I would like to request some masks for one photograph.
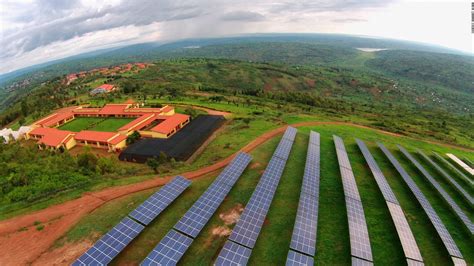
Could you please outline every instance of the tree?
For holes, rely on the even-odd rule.
[[[21,104],[21,112],[25,118],[29,113],[29,107],[27,102],[26,99],[22,101]]]
[[[153,157],[152,158],[148,158],[146,162],[147,166],[149,166],[157,175],[158,171],[159,163],[157,159]]]
[[[130,145],[134,143],[139,139],[141,138],[141,136],[139,132],[138,131],[134,131],[131,135],[128,136],[126,141],[127,145]]]

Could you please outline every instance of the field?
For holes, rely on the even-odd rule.
[[[316,264],[342,265],[350,263],[350,252],[347,222],[343,191],[332,137],[335,133],[344,139],[361,196],[367,221],[375,264],[386,265],[395,265],[404,264],[403,252],[384,200],[362,156],[355,143],[354,136],[365,140],[395,193],[408,219],[426,264],[449,264],[449,257],[431,224],[409,189],[395,170],[373,142],[382,141],[394,154],[413,178],[438,213],[455,240],[469,265],[474,262],[474,251],[470,234],[442,200],[433,188],[393,146],[397,143],[412,151],[417,148],[427,151],[433,150],[444,153],[453,150],[402,137],[394,137],[368,130],[349,126],[323,125],[320,126],[299,128],[297,138],[265,222],[250,261],[250,265],[280,265],[284,264],[289,245],[298,203],[308,139],[308,133],[310,129],[321,133],[321,186]],[[227,227],[218,215],[228,213],[240,204],[245,205],[249,199],[279,140],[277,136],[252,152],[253,161],[209,222],[194,242],[181,261],[182,265],[209,265],[214,261],[227,237],[213,234],[213,230]],[[218,173],[192,181],[192,186],[163,213],[134,241],[119,256],[113,264],[135,264],[140,262],[162,238],[202,193]],[[56,244],[57,248],[74,245],[86,240],[94,241],[113,226],[125,215],[149,196],[153,191],[145,191],[108,203],[84,218],[61,239]],[[472,209],[443,178],[429,168],[425,161],[419,159],[422,163],[472,219],[474,215]],[[472,154],[454,151],[459,154],[463,154],[472,159]],[[462,182],[459,177],[450,172],[458,181]],[[468,192],[473,193],[472,187]]]
[[[121,127],[125,125],[134,120],[133,118],[109,118],[87,117],[79,117],[59,127],[59,129],[63,130],[67,130],[77,132],[84,130],[88,130],[106,132],[115,132]]]

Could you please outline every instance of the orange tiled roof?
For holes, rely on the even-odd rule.
[[[155,114],[145,114],[118,129],[120,130],[119,131],[125,130],[129,131],[134,130],[138,130],[136,129],[142,128],[150,124],[154,121]]]
[[[162,116],[167,118],[165,120],[156,126],[151,129],[151,131],[158,132],[158,133],[167,134],[172,132],[176,127],[182,123],[183,123],[189,119],[189,115],[179,114],[175,114],[171,116]]]
[[[69,131],[61,130],[59,130],[55,128],[43,128],[39,127],[41,128],[36,128],[29,132],[30,135],[38,135],[42,136],[42,137],[38,143],[40,144],[44,144],[47,146],[57,147],[68,140],[72,137],[74,133]]]
[[[109,142],[110,144],[115,145],[128,138],[127,137],[126,135],[118,134],[116,136],[109,140]]]

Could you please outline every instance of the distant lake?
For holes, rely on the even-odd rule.
[[[361,51],[368,52],[375,52],[379,51],[388,50],[387,48],[355,48]]]

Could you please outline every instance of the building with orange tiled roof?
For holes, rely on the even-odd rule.
[[[115,85],[109,84],[104,84],[94,89],[89,93],[92,95],[102,94],[105,93],[109,93],[115,90],[117,90],[116,89]]]
[[[32,124],[32,130],[26,134],[27,139],[37,139],[40,148],[45,147],[56,149],[60,147],[69,149],[77,145],[86,145],[94,147],[107,149],[110,151],[117,151],[126,147],[126,140],[129,135],[137,130],[143,137],[159,138],[169,138],[191,121],[188,115],[174,113],[174,108],[170,106],[165,106],[161,108],[140,108],[130,100],[125,103],[121,104],[108,104],[101,108],[73,107],[64,108],[48,116],[37,121]],[[58,129],[56,128],[78,117],[124,117],[135,118],[134,120],[118,129],[118,132],[101,132],[84,130],[77,133]]]

